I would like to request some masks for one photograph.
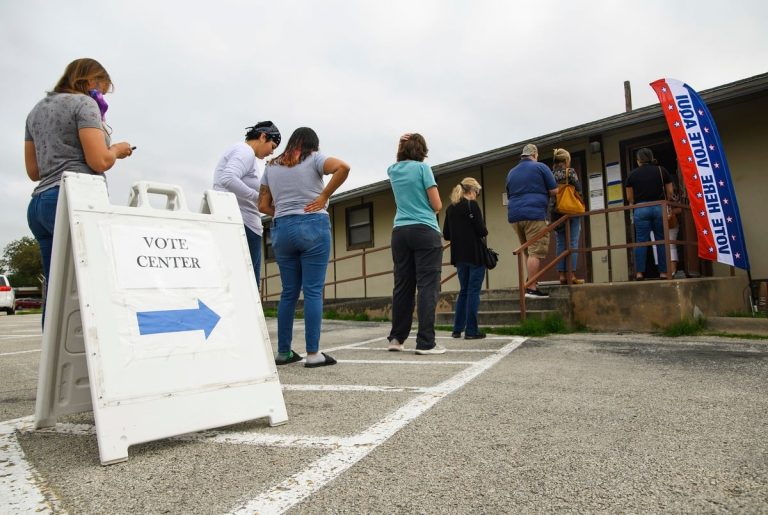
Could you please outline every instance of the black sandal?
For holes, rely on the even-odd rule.
[[[275,357],[275,364],[279,366],[281,365],[285,365],[300,361],[304,358],[294,351],[291,350],[291,357],[287,359],[283,360],[279,359],[279,357]]]
[[[306,362],[304,366],[307,368],[313,368],[325,366],[329,366],[337,364],[337,361],[331,356],[324,353],[321,353],[325,359],[321,362],[317,362],[313,363]]]

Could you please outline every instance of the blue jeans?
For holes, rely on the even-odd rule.
[[[260,283],[261,249],[262,236],[257,234],[246,226],[245,231],[252,263],[256,279],[257,287],[260,291],[261,286]]]
[[[46,285],[49,285],[49,278],[52,252],[54,229],[59,191],[59,187],[56,186],[32,197],[28,206],[27,217],[29,227],[39,245],[42,259],[43,273],[46,280]]]
[[[655,206],[635,208],[633,217],[635,226],[636,243],[642,243],[650,241],[650,233],[652,232],[656,235],[663,235],[663,213],[662,206],[657,205]],[[647,247],[635,247],[635,272],[641,274],[645,274],[647,253],[648,251]],[[656,245],[657,254],[659,263],[658,268],[660,273],[666,273],[666,254],[664,245]]]
[[[291,350],[295,312],[299,295],[303,291],[304,299],[305,343],[307,353],[318,353],[323,307],[323,292],[330,251],[331,233],[329,215],[316,213],[305,215],[288,215],[274,219],[272,225],[272,247],[279,267],[282,286],[282,291],[278,309],[278,352],[287,352]]]
[[[458,262],[456,265],[460,287],[460,292],[455,307],[455,314],[454,319],[453,332],[465,332],[465,336],[475,335],[479,335],[478,316],[480,297],[480,292],[485,275],[486,266],[480,265],[476,265],[465,262]]]
[[[30,229],[39,245],[42,261],[46,290],[46,299],[48,292],[48,287],[50,284],[50,268],[52,256],[54,229],[59,191],[60,187],[56,186],[36,195],[32,197],[28,206],[27,219]],[[44,328],[46,300],[44,299],[42,322]]]
[[[555,229],[556,245],[556,255],[558,255],[566,250],[565,243],[566,234],[565,225],[567,222],[570,226],[570,244],[568,248],[578,248],[580,233],[580,224],[581,220],[579,217],[575,217],[559,226]],[[567,267],[565,259],[561,259],[556,266],[557,272],[565,272]],[[571,271],[574,273],[577,267],[578,255],[576,252],[571,255],[571,263],[572,261]]]
[[[436,345],[434,324],[436,308],[439,297],[442,260],[442,245],[440,233],[433,228],[423,224],[413,224],[393,228],[391,239],[391,247],[394,269],[394,282],[392,306],[392,325],[388,340],[397,340],[402,343],[407,339],[412,328],[414,308],[417,304],[418,327],[415,345],[417,349],[431,349]]]

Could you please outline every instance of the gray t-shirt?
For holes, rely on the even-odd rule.
[[[257,207],[259,197],[260,177],[253,149],[246,142],[240,142],[229,149],[220,159],[214,172],[214,189],[218,191],[225,191],[235,194],[245,226],[261,237],[263,233],[261,215]]]
[[[80,173],[97,174],[86,163],[83,149],[79,137],[79,128],[103,128],[100,111],[95,100],[85,94],[51,93],[36,104],[27,117],[25,132],[25,141],[32,141],[34,145],[40,177],[40,181],[33,192],[33,196],[58,185],[63,172],[68,171]],[[106,145],[110,146],[110,137],[105,133]]]
[[[290,168],[271,164],[267,165],[261,183],[269,187],[275,208],[274,218],[296,214],[305,214],[304,207],[320,195],[324,188],[323,173],[323,167],[327,157],[319,152],[314,152],[300,163]],[[315,213],[328,213],[325,208]]]

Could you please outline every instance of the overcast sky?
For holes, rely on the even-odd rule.
[[[125,140],[138,147],[133,156],[117,164],[107,174],[112,203],[125,205],[131,184],[141,179],[181,185],[193,210],[198,208],[203,191],[211,187],[213,167],[226,148],[244,138],[244,128],[260,120],[274,120],[286,139],[295,128],[308,125],[318,131],[322,152],[348,161],[353,169],[341,192],[385,179],[387,166],[393,162],[399,134],[410,130],[423,133],[430,148],[429,162],[435,165],[623,112],[623,81],[631,81],[635,109],[658,102],[648,84],[661,77],[677,78],[700,91],[768,71],[768,4],[763,0],[608,1],[412,0],[369,1],[283,0],[277,2],[220,0],[207,2],[167,0],[87,1],[0,0],[0,178],[3,184],[0,247],[29,233],[25,214],[33,184],[26,176],[23,160],[24,123],[29,110],[54,85],[69,62],[78,57],[94,57],[107,68],[116,86],[107,116],[115,142]]]

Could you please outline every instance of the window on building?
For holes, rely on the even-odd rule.
[[[368,203],[362,205],[346,208],[347,250],[352,250],[372,247],[374,242],[373,229],[373,207],[372,203]]]

